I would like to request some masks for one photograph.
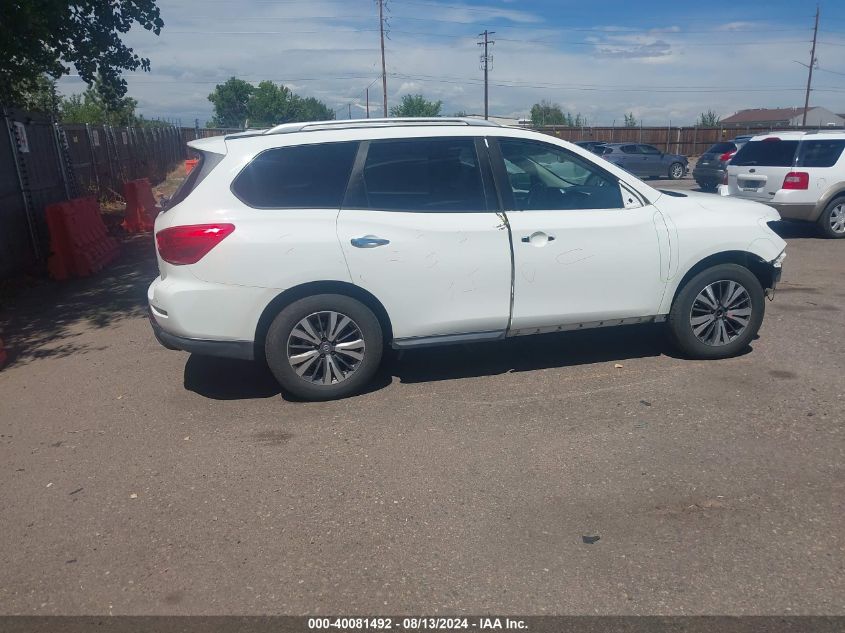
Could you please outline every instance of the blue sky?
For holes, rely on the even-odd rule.
[[[524,117],[533,103],[544,99],[560,104],[564,110],[585,116],[589,124],[609,125],[631,111],[648,125],[691,124],[700,112],[712,109],[724,117],[744,107],[783,107],[803,105],[806,67],[809,60],[815,2],[791,1],[702,2],[522,0],[387,0],[389,32],[387,44],[388,98],[390,105],[409,92],[444,101],[444,113],[483,111],[483,89],[476,35],[485,29],[495,30],[490,95],[490,114]],[[127,75],[131,93],[144,116],[176,118],[188,126],[198,117],[202,126],[213,112],[207,97],[216,84],[234,75],[255,83],[266,78],[286,85],[304,96],[315,96],[337,110],[338,118],[365,115],[365,89],[369,84],[372,113],[376,113],[381,100],[377,7],[374,0],[158,0],[165,26],[160,37],[135,28],[126,37],[126,42],[152,61],[152,72]],[[811,103],[845,113],[845,1],[822,1],[817,66]],[[59,82],[63,93],[79,92],[84,86],[72,75]]]

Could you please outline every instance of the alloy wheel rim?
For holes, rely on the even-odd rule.
[[[730,280],[720,280],[707,285],[697,296],[692,305],[689,319],[692,330],[698,340],[708,345],[717,347],[729,344],[741,335],[749,325],[752,313],[751,297],[746,288],[737,282]]]
[[[676,164],[672,169],[672,173],[675,178],[680,178],[682,174],[682,168],[678,165]]]
[[[830,217],[830,226],[832,231],[838,234],[845,233],[845,204],[840,204],[832,210]]]
[[[287,345],[287,355],[290,366],[299,377],[308,382],[327,386],[345,381],[358,369],[363,361],[365,352],[365,343],[360,327],[348,316],[336,311],[322,311],[310,314],[299,321],[289,335]]]

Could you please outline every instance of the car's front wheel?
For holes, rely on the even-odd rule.
[[[760,328],[764,314],[764,291],[758,279],[747,268],[734,264],[720,264],[702,271],[686,282],[677,295],[669,315],[668,324],[671,338],[677,348],[687,356],[700,359],[716,359],[734,356],[747,347]]]
[[[837,239],[845,238],[845,198],[840,197],[830,202],[821,215],[819,219],[819,225],[823,234],[827,237]]]
[[[673,180],[681,179],[684,175],[685,171],[684,167],[681,163],[675,162],[670,165],[668,172],[669,178]]]
[[[268,365],[285,392],[305,400],[327,400],[345,397],[360,391],[373,377],[381,360],[383,349],[383,335],[379,321],[368,307],[355,299],[344,295],[324,294],[304,298],[290,304],[280,311],[269,327],[265,344],[265,352]]]

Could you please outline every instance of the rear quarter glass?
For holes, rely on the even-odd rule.
[[[834,166],[839,160],[845,148],[845,139],[814,139],[812,140],[804,140],[801,145],[796,166],[809,168],[811,167],[824,168]]]
[[[753,167],[759,166],[782,167],[789,167],[793,166],[797,149],[800,141],[786,140],[762,140],[749,142],[740,149],[731,161],[731,165]]]
[[[198,156],[198,162],[194,169],[190,172],[164,207],[164,212],[185,200],[188,196],[208,175],[225,156],[222,154],[193,150]]]

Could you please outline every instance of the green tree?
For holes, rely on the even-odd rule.
[[[56,89],[56,81],[47,75],[39,75],[33,82],[29,83],[27,88],[20,89],[16,94],[16,102],[13,104],[27,111],[47,113],[57,115],[59,110],[59,105],[61,100]]]
[[[218,84],[208,98],[214,106],[214,117],[208,122],[208,127],[222,127],[239,128],[244,127],[249,114],[249,101],[255,89],[251,84],[234,76],[222,84]]]
[[[127,126],[134,125],[138,122],[135,112],[137,101],[130,97],[122,97],[109,101],[104,98],[98,84],[93,85],[82,93],[63,98],[59,104],[59,117],[63,123],[77,123],[119,125]]]
[[[298,107],[298,112],[299,120],[304,121],[314,121],[335,120],[335,111],[330,108],[324,103],[314,97],[308,97],[299,100]]]
[[[568,120],[568,115],[563,112],[558,104],[543,100],[539,103],[536,103],[532,106],[530,114],[532,123],[535,127],[540,127],[548,125],[572,125]]]
[[[706,113],[701,113],[697,122],[696,125],[700,127],[718,127],[720,123],[720,119],[719,115],[709,109]]]
[[[322,102],[313,97],[302,98],[283,85],[277,85],[271,81],[262,81],[255,87],[245,81],[232,77],[226,82],[217,86],[208,99],[214,104],[215,112],[214,117],[208,122],[208,127],[243,127],[246,123],[251,127],[269,127],[286,122],[332,120],[336,114]]]
[[[632,112],[624,114],[624,127],[629,128],[634,128],[639,126],[640,122],[636,118]]]
[[[136,23],[158,35],[164,24],[154,0],[4,0],[0,5],[0,94],[3,100],[17,105],[25,100],[25,95],[37,89],[37,84],[45,74],[57,78],[70,72],[70,65],[74,66],[80,77],[91,86],[98,79],[101,96],[107,102],[115,102],[126,94],[127,85],[120,73],[125,70],[150,70],[150,60],[139,56],[121,41],[121,37]]]
[[[251,127],[270,127],[282,123],[296,120],[297,98],[286,86],[278,86],[271,81],[262,81],[253,90],[247,102],[247,118]]]
[[[430,101],[426,99],[420,94],[404,95],[400,104],[390,108],[390,117],[437,117],[441,115],[442,101]]]

